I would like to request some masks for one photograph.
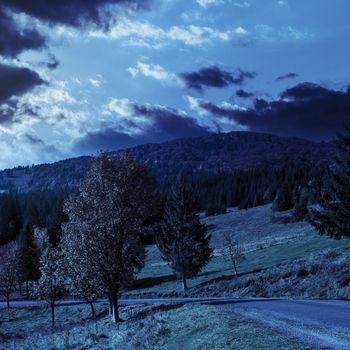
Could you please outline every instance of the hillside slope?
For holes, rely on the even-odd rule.
[[[265,166],[272,166],[277,167],[287,161],[291,161],[311,164],[328,164],[334,157],[335,151],[333,143],[316,143],[302,139],[281,137],[272,135],[247,132],[231,132],[196,138],[183,139],[157,144],[148,144],[128,149],[129,152],[139,160],[147,164],[158,173],[169,174],[182,170],[215,172],[254,169]],[[58,190],[62,188],[71,188],[76,186],[87,170],[91,161],[91,157],[78,157],[53,163],[34,166],[30,168],[20,168],[7,170],[0,172],[0,189],[16,188],[21,192],[47,189]],[[114,154],[118,152],[110,152]]]

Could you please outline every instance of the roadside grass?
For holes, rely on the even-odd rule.
[[[310,348],[294,339],[286,337],[266,326],[243,318],[236,314],[227,315],[213,306],[199,305],[173,305],[170,310],[168,306],[130,306],[121,308],[121,317],[126,320],[117,327],[110,322],[106,309],[101,306],[98,310],[98,316],[96,320],[90,319],[88,306],[73,306],[60,308],[57,317],[58,326],[55,330],[51,329],[49,320],[50,314],[48,308],[15,309],[1,310],[0,349],[98,349],[153,349],[210,349],[215,350],[224,349],[269,349],[273,348],[292,350]]]

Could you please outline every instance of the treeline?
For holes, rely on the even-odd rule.
[[[275,167],[265,167],[257,169],[244,171],[211,173],[207,172],[187,172],[186,175],[191,187],[192,194],[196,201],[198,211],[205,211],[207,215],[213,215],[225,213],[227,208],[234,207],[241,209],[247,209],[272,202],[273,211],[282,211],[294,208],[296,212],[295,219],[304,219],[307,204],[320,202],[323,189],[324,180],[328,178],[329,170],[326,166],[315,166],[311,164],[302,164],[294,162],[286,162],[283,166]],[[63,201],[72,191],[53,191],[47,190],[21,194],[12,193],[0,195],[0,245],[15,240],[29,225],[31,229],[36,226],[48,228],[50,238],[53,242],[57,240],[61,233],[61,223],[68,219],[63,211]],[[165,199],[178,173],[162,172],[156,172],[156,176],[161,197]],[[155,242],[151,235],[144,238],[147,243]]]
[[[32,230],[35,227],[47,227],[51,241],[56,242],[61,232],[61,223],[66,221],[66,216],[63,211],[63,203],[68,194],[67,191],[58,192],[57,191],[46,191],[20,194],[14,193],[6,193],[0,195],[0,245],[2,245],[19,238],[28,229]]]
[[[232,207],[237,207],[240,209],[246,209],[269,203],[273,203],[273,211],[285,211],[293,208],[297,210],[304,202],[311,203],[319,202],[325,180],[329,174],[329,168],[325,166],[316,166],[313,164],[302,164],[290,161],[279,167],[266,167],[244,171],[211,173],[209,172],[188,172],[187,176],[191,184],[191,190],[198,203],[198,210],[205,210],[207,215],[213,215],[225,213],[227,208]],[[176,175],[172,174],[168,175],[159,174],[161,193],[167,193],[169,187]]]

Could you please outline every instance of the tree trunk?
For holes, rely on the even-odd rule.
[[[188,289],[186,277],[184,274],[182,277],[183,291],[187,291]]]
[[[93,303],[94,302],[91,302],[89,303],[91,307],[92,317],[95,318],[96,316],[95,309]]]
[[[236,261],[233,261],[234,270],[236,277],[237,275],[237,270],[236,265]]]
[[[112,308],[112,322],[117,324],[120,319],[119,318],[119,311],[118,296],[111,298]]]
[[[29,295],[29,282],[27,279],[26,284],[26,294]]]
[[[53,302],[51,302],[51,311],[52,323],[52,327],[55,327],[55,303]]]
[[[22,290],[22,282],[19,283],[19,288],[20,296],[22,296],[23,295]]]
[[[7,293],[6,296],[7,308],[10,308],[10,293]]]
[[[108,299],[109,303],[109,316],[113,317],[112,316],[113,312],[112,302],[112,299],[109,295]]]

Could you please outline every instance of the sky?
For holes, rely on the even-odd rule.
[[[350,118],[350,2],[346,0],[104,0],[0,0],[0,168],[51,162],[76,156],[96,154],[101,151],[114,150],[151,142],[161,142],[184,137],[206,136],[212,133],[236,131],[250,131],[305,138],[315,141],[329,141],[341,130]]]

